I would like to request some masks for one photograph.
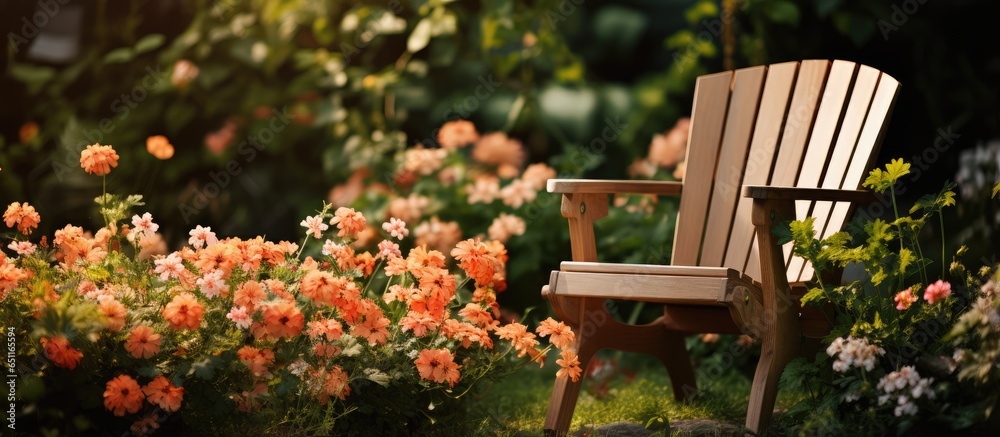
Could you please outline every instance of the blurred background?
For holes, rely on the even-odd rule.
[[[910,202],[950,181],[959,182],[960,205],[948,211],[955,226],[946,237],[949,250],[975,240],[970,257],[986,256],[997,242],[998,209],[987,194],[1000,175],[1000,49],[987,1],[737,0],[540,0],[536,1],[196,0],[121,1],[93,0],[0,0],[0,26],[7,42],[0,81],[0,202],[29,201],[42,213],[42,236],[69,223],[97,228],[101,221],[91,200],[101,192],[101,179],[82,173],[78,153],[89,143],[113,144],[122,160],[107,179],[109,192],[143,194],[169,248],[176,249],[195,225],[210,226],[222,235],[300,240],[300,218],[311,214],[353,175],[394,187],[394,170],[405,148],[436,146],[438,129],[449,120],[468,119],[482,132],[501,131],[523,143],[527,163],[546,162],[562,175],[614,178],[635,176],[636,162],[650,156],[650,143],[689,114],[695,76],[726,69],[809,58],[844,59],[870,65],[895,77],[903,86],[878,162],[900,157],[915,163],[903,196]],[[512,258],[527,259],[511,277],[511,287],[535,299],[549,268],[568,256],[569,246],[555,201],[535,220],[528,216],[528,233],[557,229],[559,238],[508,243]],[[673,225],[618,221],[609,226],[618,260],[667,262]],[[164,135],[174,147],[174,156],[162,161],[146,151],[147,136]],[[645,176],[668,179],[683,176],[668,168],[655,168]],[[612,141],[599,141],[609,126],[616,133]],[[937,241],[935,226],[927,226],[928,240]],[[341,203],[355,204],[357,194]]]

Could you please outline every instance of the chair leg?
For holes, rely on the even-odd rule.
[[[779,380],[785,366],[795,356],[794,345],[780,345],[772,338],[765,338],[762,343],[761,356],[757,366],[751,390],[745,426],[751,431],[760,434],[770,425],[777,393]]]
[[[584,378],[582,376],[576,383],[569,378],[557,378],[554,387],[549,403],[544,426],[544,435],[549,436],[565,436],[568,432]],[[588,343],[582,336],[577,339],[578,357],[581,369],[586,369],[590,361],[597,349],[592,341]]]
[[[683,334],[668,331],[661,342],[662,348],[655,354],[666,368],[672,384],[675,400],[683,402],[689,400],[697,393],[695,374],[688,351],[687,351]]]

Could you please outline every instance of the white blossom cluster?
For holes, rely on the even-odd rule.
[[[872,371],[876,363],[878,355],[884,355],[885,351],[880,347],[874,345],[870,345],[866,339],[862,338],[856,339],[850,336],[845,339],[843,337],[835,339],[827,349],[827,354],[832,357],[836,355],[836,359],[833,365],[833,370],[843,373],[852,367],[863,368],[868,371]]]
[[[934,400],[935,394],[931,387],[934,378],[921,378],[918,372],[911,366],[906,366],[898,371],[891,372],[879,381],[877,389],[885,393],[879,396],[879,405],[883,405],[895,399],[896,406],[894,412],[895,416],[899,417],[903,415],[914,415],[919,411],[913,400],[923,397]]]

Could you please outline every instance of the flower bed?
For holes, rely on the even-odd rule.
[[[143,205],[141,196],[121,196],[105,193],[96,199],[105,226],[91,234],[71,224],[34,243],[29,237],[42,219],[30,204],[13,202],[2,216],[5,224],[19,233],[7,247],[17,255],[0,254],[0,315],[13,323],[18,391],[18,431],[75,433],[89,429],[144,434],[160,429],[191,429],[206,431],[234,426],[284,429],[312,434],[364,430],[387,433],[418,430],[449,412],[454,401],[469,393],[479,380],[496,380],[533,360],[541,364],[552,347],[562,348],[559,377],[579,378],[580,367],[572,348],[574,333],[563,324],[546,318],[533,334],[523,323],[500,323],[496,293],[503,288],[507,255],[502,242],[469,238],[455,243],[448,253],[417,245],[404,257],[400,246],[411,234],[405,222],[394,217],[381,225],[384,238],[373,252],[356,252],[351,245],[368,227],[367,217],[351,208],[327,206],[300,222],[306,231],[302,243],[218,237],[211,229],[198,226],[189,232],[188,246],[166,255],[150,256],[145,248],[160,229],[149,213],[132,214],[132,210]],[[82,152],[81,165],[88,173],[104,177],[118,165],[118,154],[109,146],[92,145]],[[541,347],[538,336],[549,337],[550,346]]]

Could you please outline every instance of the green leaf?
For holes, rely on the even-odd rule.
[[[839,7],[843,0],[817,0],[816,3],[818,16],[822,18],[825,17],[835,10],[838,6]]]
[[[775,1],[767,11],[770,19],[776,23],[783,23],[791,25],[797,25],[799,22],[799,10],[798,6],[791,2],[787,1]]]
[[[50,67],[45,67],[23,64],[11,64],[8,69],[10,76],[26,84],[28,88],[29,93],[34,94],[41,90],[44,84],[55,77],[55,70]]]
[[[132,48],[123,47],[123,48],[114,49],[106,54],[103,60],[104,64],[121,63],[130,61],[134,56]]]
[[[820,306],[825,303],[827,299],[825,294],[824,289],[816,287],[811,289],[801,297],[801,304],[804,305]]]
[[[136,55],[148,52],[160,47],[164,43],[165,39],[164,35],[156,33],[144,36],[134,45],[134,55]]]
[[[1000,194],[1000,183],[996,183],[998,184],[992,189],[992,196],[990,197],[996,198],[998,194],[999,192]]]
[[[871,188],[877,192],[882,193],[890,188],[903,176],[909,174],[910,164],[905,162],[900,158],[892,160],[887,166],[885,171],[877,168],[872,171],[867,179],[864,181],[863,186]]]
[[[899,265],[898,272],[901,274],[905,273],[907,268],[916,258],[911,250],[905,248],[901,248],[899,252]]]

